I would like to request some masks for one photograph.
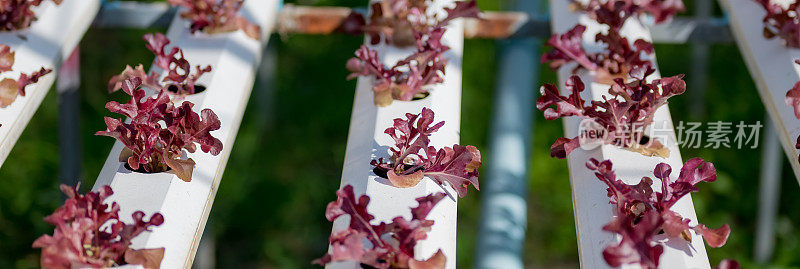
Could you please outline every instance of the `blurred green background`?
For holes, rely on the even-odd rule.
[[[277,82],[271,90],[265,87],[254,89],[212,210],[209,224],[215,232],[217,268],[314,268],[309,262],[325,253],[331,225],[324,217],[325,205],[335,198],[334,191],[338,188],[356,81],[346,81],[345,63],[364,38],[348,36],[274,35],[271,41],[277,56]],[[90,29],[81,43],[82,99],[81,122],[58,123],[56,91],[51,91],[17,143],[0,172],[0,268],[38,268],[39,252],[29,247],[34,239],[54,229],[41,219],[61,204],[57,174],[59,158],[56,125],[61,124],[80,124],[83,136],[83,190],[92,185],[113,143],[112,138],[93,136],[94,132],[105,128],[102,117],[110,114],[102,107],[110,99],[122,99],[119,93],[109,96],[106,91],[106,81],[128,64],[151,63],[153,57],[139,37],[145,33],[167,29],[128,30],[114,29]],[[797,225],[800,221],[800,211],[793,200],[800,191],[786,159],[784,164],[774,260],[768,265],[754,265],[752,261],[759,181],[760,149],[682,149],[682,158],[701,157],[714,163],[719,173],[719,180],[712,184],[701,184],[701,192],[693,195],[696,210],[702,222],[714,228],[728,222],[733,229],[728,244],[720,249],[708,249],[712,265],[727,257],[739,260],[745,267],[800,268]],[[570,188],[566,161],[549,158],[549,145],[563,134],[560,121],[546,122],[537,110],[532,154],[525,263],[530,268],[578,268],[578,258]],[[765,120],[764,107],[735,44],[711,46],[704,115],[689,115],[688,94],[672,98],[670,106],[674,121],[744,121],[750,123]],[[487,140],[495,80],[497,46],[495,40],[466,40],[464,56],[461,143],[477,146],[484,154],[484,167],[492,165],[492,156],[488,156]],[[471,268],[479,212],[480,192],[472,193],[459,201],[458,248],[458,268]],[[656,49],[662,74],[666,76],[688,72],[691,61],[690,45],[658,45]],[[306,5],[362,6],[365,0],[300,0],[291,2]],[[483,10],[498,10],[506,4],[506,0],[479,0]],[[542,66],[540,82],[556,83],[555,73]],[[691,83],[691,73],[685,79]]]

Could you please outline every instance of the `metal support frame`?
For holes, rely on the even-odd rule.
[[[211,219],[206,223],[206,227],[201,238],[195,258],[194,262],[192,265],[192,269],[211,269],[216,268],[216,240],[215,231]]]
[[[484,12],[480,19],[467,19],[465,25],[465,38],[481,38],[500,39],[533,37],[546,38],[551,35],[549,17],[531,17],[519,12]],[[658,43],[732,43],[733,39],[726,18],[704,18],[700,19],[683,17],[678,17],[667,23],[650,26],[653,42]],[[104,4],[92,26],[102,28],[134,28],[167,27],[171,18],[177,10],[163,3],[147,3],[146,2],[108,2]],[[330,34],[335,33],[343,20],[353,12],[361,12],[360,10],[344,7],[321,7],[285,5],[279,14],[276,29],[277,33]]]
[[[779,138],[777,134],[776,127],[772,120],[767,116],[765,125],[766,125],[761,159],[758,214],[756,228],[754,252],[754,260],[760,264],[765,264],[771,260],[774,251],[775,241],[775,222],[778,209],[783,161],[782,151]]]
[[[251,98],[255,100],[256,106],[248,108],[258,111],[254,113],[257,133],[261,133],[272,125],[273,118],[269,112],[274,107],[272,104],[274,99],[277,65],[277,49],[274,43],[269,42],[263,51],[263,55],[258,69],[256,83]],[[213,220],[210,216],[200,243],[192,269],[209,269],[216,268],[216,233],[213,224]]]
[[[262,60],[257,72],[256,88],[253,93],[253,98],[257,105],[254,109],[258,112],[255,113],[257,130],[261,132],[268,130],[272,127],[275,119],[272,112],[274,108],[275,93],[277,89],[277,81],[276,77],[278,68],[277,63],[277,48],[275,43],[269,43],[264,50]]]
[[[707,84],[709,55],[710,49],[709,44],[703,43],[696,43],[691,45],[692,64],[690,68],[690,73],[691,91],[689,91],[690,113],[696,117],[700,116],[704,117],[705,113],[705,95]],[[712,0],[695,0],[694,4],[695,10],[695,18],[702,20],[708,19],[711,15],[713,4]]]
[[[59,177],[62,184],[73,186],[81,181],[81,171],[82,164],[81,160],[82,149],[80,131],[80,106],[81,98],[79,90],[80,82],[80,55],[79,48],[76,47],[68,59],[63,63],[61,68],[58,72],[58,79],[56,83],[56,87],[58,94],[58,115],[60,120],[58,125],[59,151],[60,160],[59,165]]]
[[[104,2],[100,10],[93,23],[92,27],[109,28],[149,28],[153,27],[164,28],[168,27],[178,8],[172,8],[166,3],[161,2],[151,3],[128,1],[116,1],[114,2]]]
[[[482,206],[476,250],[475,268],[524,268],[524,263],[522,259],[527,223],[527,198],[529,166],[533,120],[533,109],[535,86],[538,79],[540,39],[527,37],[517,39],[500,41],[498,78],[494,102],[489,145],[492,162],[487,165],[488,173],[482,192]],[[539,4],[539,0],[517,0],[513,9],[528,12],[533,15]]]

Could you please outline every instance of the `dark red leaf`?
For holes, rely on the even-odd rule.
[[[88,267],[109,267],[126,264],[126,262],[142,264],[149,268],[157,268],[163,257],[163,247],[158,257],[158,250],[130,250],[131,240],[143,232],[150,231],[152,227],[161,225],[165,220],[160,213],[154,213],[148,221],[144,221],[145,214],[139,210],[132,214],[133,223],[129,224],[119,220],[119,205],[115,203],[108,204],[103,202],[114,193],[110,186],[104,186],[98,191],[82,195],[78,193],[79,186],[71,187],[62,184],[60,188],[68,197],[64,204],[43,220],[56,226],[53,235],[44,235],[40,237],[33,243],[33,248],[42,248],[41,266],[45,268],[72,268],[77,265]]]
[[[541,96],[537,99],[536,105],[537,109],[544,111],[545,119],[550,120],[570,116],[583,116],[585,102],[581,97],[580,93],[585,90],[585,86],[581,79],[577,76],[571,76],[565,86],[570,93],[569,97],[561,96],[556,86],[552,84],[546,84],[540,88],[540,92]],[[555,106],[555,110],[550,106]]]
[[[616,78],[609,91],[609,96],[605,96],[602,101],[591,101],[589,105],[579,96],[585,86],[578,76],[573,76],[568,80],[565,86],[570,96],[561,96],[555,85],[545,84],[540,90],[541,95],[537,100],[537,109],[544,111],[545,118],[549,120],[571,116],[578,116],[585,119],[589,119],[600,125],[608,135],[602,142],[606,144],[620,145],[627,149],[646,155],[668,157],[669,151],[659,141],[652,139],[645,146],[639,143],[645,135],[645,129],[653,123],[653,118],[657,109],[666,104],[668,98],[685,92],[686,85],[682,79],[682,75],[653,80],[649,84],[645,79],[656,71],[651,66],[646,65],[634,69],[629,72],[630,81],[626,83],[622,78]],[[564,138],[559,140],[551,146],[551,156],[562,158],[566,157],[570,152],[580,146],[578,138],[568,139]]]
[[[582,67],[588,70],[595,70],[599,67],[593,62],[589,58],[582,45],[582,36],[586,29],[585,26],[578,24],[567,32],[561,35],[557,34],[552,35],[546,43],[554,48],[547,53],[542,55],[541,60],[542,63],[550,62],[549,67],[556,70],[565,64],[573,61],[578,63]]]
[[[595,53],[587,53],[582,46],[582,37],[586,27],[579,24],[562,35],[554,34],[546,43],[554,48],[547,53],[542,55],[541,63],[550,62],[551,69],[556,69],[573,61],[579,64],[572,72],[576,74],[578,70],[583,69],[595,72],[597,81],[606,84],[611,84],[615,78],[623,78],[634,69],[653,64],[647,57],[653,53],[653,47],[651,43],[639,38],[632,44],[615,29],[611,29],[605,32],[598,33],[595,37],[596,41],[605,45],[605,49]]]
[[[171,41],[165,36],[159,32],[154,34],[146,34],[142,37],[147,42],[146,46],[156,57],[154,65],[167,72],[167,75],[160,81],[165,83],[164,85],[157,81],[160,74],[153,72],[149,76],[145,76],[142,71],[136,70],[135,75],[141,76],[142,80],[147,82],[147,86],[157,90],[174,88],[174,93],[180,95],[194,94],[196,92],[195,85],[197,81],[204,74],[212,70],[211,66],[207,66],[202,69],[200,65],[195,66],[196,71],[192,74],[191,64],[185,58],[182,49],[178,47],[172,47],[171,51],[167,52],[166,47]],[[126,74],[127,70],[121,76],[131,76],[135,74]],[[123,79],[114,77],[111,81]]]
[[[800,119],[800,81],[799,81],[794,84],[794,85],[786,94],[785,101],[787,105],[793,108],[795,117],[799,119]]]
[[[39,71],[35,71],[29,75],[24,73],[20,74],[19,79],[15,80],[10,78],[6,78],[0,81],[0,109],[10,105],[16,100],[17,96],[26,96],[25,87],[35,83],[43,76],[52,72],[52,70],[41,67]],[[0,73],[11,71],[15,60],[15,52],[12,52],[10,47],[6,45],[0,44]],[[3,5],[7,5],[5,11],[0,10],[0,16],[11,16],[5,13],[15,5],[10,3],[0,3],[0,9]],[[8,18],[2,17],[0,21]],[[22,13],[23,9],[18,10]]]
[[[191,153],[196,151],[196,144],[199,144],[202,151],[217,156],[221,151],[223,146],[220,140],[212,136],[210,132],[220,129],[221,124],[216,114],[208,109],[204,109],[199,114],[193,111],[193,104],[187,101],[176,107],[169,97],[166,90],[160,90],[156,96],[147,97],[142,87],[142,78],[138,77],[142,73],[134,71],[131,76],[118,83],[119,87],[132,98],[124,104],[112,101],[106,104],[106,108],[110,111],[130,118],[129,122],[111,118],[105,118],[107,129],[95,134],[113,137],[123,143],[128,150],[127,163],[132,169],[137,170],[142,166],[146,172],[163,172],[170,168],[184,181],[190,181],[195,162],[191,159],[181,159],[183,149]]]
[[[720,264],[714,269],[738,269],[740,268],[740,264],[737,262],[738,261],[725,259],[720,262]]]
[[[604,230],[618,234],[622,237],[619,244],[608,246],[603,253],[605,259],[609,265],[614,266],[636,263],[645,268],[657,268],[658,262],[663,249],[653,237],[662,231],[671,238],[681,238],[692,241],[690,230],[694,230],[705,238],[710,247],[720,247],[724,245],[730,233],[730,229],[727,224],[717,229],[708,229],[704,224],[699,224],[693,227],[689,224],[690,220],[671,210],[675,202],[687,194],[699,190],[694,186],[700,182],[713,182],[716,178],[716,172],[711,163],[704,162],[702,159],[697,158],[686,161],[677,180],[673,181],[670,177],[671,167],[665,163],[658,164],[654,169],[654,176],[662,181],[662,193],[657,193],[652,190],[653,181],[646,176],[636,185],[629,185],[617,179],[609,160],[601,161],[590,159],[585,166],[594,171],[597,178],[608,186],[608,195],[614,207],[615,216],[611,223],[605,226]]]
[[[455,7],[451,8],[444,8],[447,15],[444,19],[439,22],[438,25],[446,25],[450,21],[457,18],[478,18],[480,14],[480,9],[478,8],[476,0],[471,0],[467,1],[455,1]]]
[[[613,29],[619,30],[628,18],[633,16],[637,17],[646,12],[652,15],[656,23],[660,23],[670,20],[677,12],[681,12],[685,10],[685,6],[681,0],[590,0],[586,2],[576,0],[572,0],[573,5],[584,11],[593,19],[600,23],[608,25]]]
[[[794,85],[786,94],[785,101],[787,105],[793,108],[794,112],[796,118],[800,119],[800,80],[794,84]],[[795,145],[797,149],[800,149],[800,136],[798,136],[796,145]],[[800,60],[795,60],[795,64],[800,64]],[[800,156],[798,156],[798,162],[800,162]]]
[[[754,0],[765,9],[766,13],[763,19],[764,25],[763,34],[767,38],[779,37],[783,39],[784,45],[788,47],[799,48],[800,46],[800,22],[798,19],[798,12],[800,9],[800,3],[793,1],[788,2],[788,5],[785,9],[780,3],[767,0]]]
[[[351,185],[347,185],[337,192],[337,200],[328,204],[326,212],[326,217],[329,221],[333,221],[340,216],[348,215],[350,219],[348,228],[333,233],[330,238],[331,252],[316,260],[312,263],[323,265],[338,261],[356,261],[377,268],[388,268],[392,266],[403,268],[433,264],[443,263],[444,257],[437,257],[433,260],[423,261],[414,261],[414,247],[418,241],[425,239],[434,221],[425,219],[433,207],[447,195],[443,193],[431,194],[424,197],[417,198],[419,205],[411,209],[412,215],[411,221],[401,217],[394,218],[391,223],[382,222],[376,225],[369,223],[375,218],[366,210],[370,199],[366,194],[357,198]],[[365,241],[371,242],[369,246],[365,245]]]
[[[693,158],[686,162],[682,168],[678,178],[676,182],[666,181],[662,182],[663,207],[670,207],[688,193],[695,192],[699,190],[695,185],[701,182],[712,182],[716,180],[716,171],[712,163],[706,162],[700,158]],[[666,182],[671,182],[670,184],[666,184]]]
[[[38,82],[38,79],[43,76],[52,72],[52,69],[46,69],[43,67],[38,71],[34,72],[29,75],[23,73],[17,81],[18,91],[20,96],[25,96],[25,87],[31,84]]]
[[[444,187],[446,181],[461,197],[465,196],[470,185],[479,190],[478,169],[481,165],[480,154],[479,150],[472,146],[455,145],[439,149],[429,146],[429,136],[443,126],[444,122],[434,123],[434,111],[425,107],[420,114],[413,114],[407,113],[405,119],[399,118],[394,120],[393,126],[386,129],[385,133],[391,136],[395,142],[395,146],[390,148],[391,156],[388,163],[384,162],[383,158],[370,162],[375,168],[386,174],[391,183],[396,187],[405,188],[415,186],[425,175]]]
[[[607,246],[603,252],[603,257],[610,266],[617,267],[627,264],[632,264],[637,263],[644,268],[656,269],[661,255],[663,252],[663,246],[654,242],[652,238],[658,234],[662,221],[657,214],[651,213],[642,215],[640,220],[636,224],[630,216],[623,214],[616,216],[610,223],[603,227],[603,230],[619,234],[622,238],[618,244]]]
[[[563,137],[557,139],[551,147],[551,151],[550,153],[551,157],[554,157],[559,159],[563,159],[573,151],[580,147],[580,141],[577,139],[568,139]]]
[[[0,1],[0,31],[14,31],[24,29],[30,26],[33,21],[37,20],[36,16],[32,8],[40,5],[47,0],[13,0],[9,1]],[[56,5],[60,4],[63,0],[52,0]]]
[[[168,0],[167,2],[174,6],[180,6],[186,9],[181,13],[181,17],[191,21],[190,29],[192,33],[199,31],[204,31],[210,34],[235,31],[241,29],[250,37],[254,39],[260,39],[261,30],[259,26],[254,24],[239,14],[241,8],[244,0]]]
[[[432,163],[427,168],[423,169],[424,175],[433,178],[439,185],[443,185],[446,181],[450,186],[454,188],[460,197],[464,197],[467,193],[470,185],[474,186],[476,190],[479,190],[478,173],[477,168],[481,167],[480,152],[473,146],[463,146],[456,144],[453,148],[447,147],[439,150],[435,156],[428,155],[428,160]]]
[[[479,16],[480,11],[475,0],[463,1],[455,1],[455,6],[443,8],[446,14],[444,17],[434,15],[428,8],[432,1],[428,0],[415,1],[401,0],[382,0],[372,3],[370,17],[367,23],[361,28],[370,38],[372,45],[380,43],[382,37],[386,43],[401,47],[418,44],[433,32],[442,29],[451,21],[458,18],[475,18]]]
[[[356,27],[365,32],[373,45],[379,44],[382,37],[386,43],[401,47],[416,45],[416,51],[390,68],[383,64],[376,51],[364,46],[357,50],[354,57],[347,62],[347,68],[351,73],[347,79],[368,75],[374,79],[373,90],[375,95],[374,100],[376,106],[388,106],[393,100],[410,101],[416,98],[423,98],[429,94],[430,86],[442,83],[447,61],[443,54],[450,49],[441,42],[447,23],[456,18],[477,17],[479,13],[475,0],[455,2],[455,7],[444,9],[447,14],[444,18],[440,18],[427,11],[430,1],[384,0],[371,4],[372,13],[368,24]],[[357,25],[362,18],[351,15],[346,23]]]

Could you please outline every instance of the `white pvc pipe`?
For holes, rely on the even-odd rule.
[[[406,113],[419,114],[424,106],[435,111],[435,122],[446,121],[445,125],[431,136],[431,145],[437,148],[450,147],[459,142],[461,99],[461,72],[463,45],[463,23],[460,19],[450,22],[442,42],[451,48],[445,55],[449,61],[445,71],[444,83],[435,85],[427,98],[415,101],[394,101],[391,105],[384,107],[376,107],[373,100],[372,79],[363,77],[358,79],[348,137],[341,186],[352,185],[357,196],[368,194],[371,198],[368,210],[375,218],[373,225],[383,221],[391,222],[392,218],[399,216],[410,218],[410,208],[417,205],[415,198],[422,197],[428,194],[442,192],[444,189],[430,179],[423,179],[417,186],[410,188],[398,188],[388,185],[386,180],[377,177],[372,171],[371,160],[381,157],[388,159],[388,148],[394,146],[394,141],[383,131],[393,125],[394,118],[403,118]],[[447,261],[446,268],[451,269],[456,267],[456,193],[451,187],[445,187],[450,195],[437,204],[427,217],[435,222],[426,240],[419,242],[415,249],[416,259],[420,260],[430,258],[437,250],[442,249]],[[390,66],[411,53],[413,49],[389,47],[381,43],[377,48],[384,63]],[[354,261],[329,264],[326,268],[361,268]],[[339,218],[334,223],[333,231],[344,229],[348,224],[346,218]],[[435,2],[440,5],[451,4],[451,0]],[[479,195],[476,191],[470,190],[468,195]]]
[[[261,27],[261,40],[251,39],[241,31],[209,35],[204,33],[190,34],[187,21],[176,16],[166,35],[173,44],[182,48],[186,59],[193,65],[212,65],[213,71],[203,76],[198,83],[208,86],[206,91],[185,98],[194,103],[195,112],[207,108],[216,112],[222,127],[211,134],[223,142],[223,150],[217,157],[200,151],[186,154],[196,162],[191,182],[185,182],[170,173],[143,174],[129,171],[118,159],[123,146],[120,142],[116,142],[95,184],[95,189],[109,184],[115,192],[109,199],[119,204],[121,209],[119,214],[122,221],[131,221],[131,213],[140,209],[149,216],[156,212],[163,214],[165,222],[148,233],[143,233],[133,240],[132,248],[156,248],[165,247],[165,254],[160,268],[189,268],[192,264],[229,156],[232,150],[238,129],[251,92],[264,47],[273,28],[280,1],[276,0],[247,0],[240,12],[251,21]]]
[[[607,193],[607,186],[596,178],[593,172],[587,169],[586,162],[591,158],[612,161],[617,177],[628,184],[636,184],[645,176],[653,178],[653,187],[660,188],[661,182],[653,176],[653,170],[656,165],[663,162],[668,163],[674,171],[679,171],[683,165],[668,107],[664,106],[655,112],[654,125],[667,132],[658,133],[666,141],[661,141],[670,151],[670,158],[649,157],[611,145],[606,145],[590,150],[577,149],[568,156],[568,161],[581,267],[587,268],[610,268],[604,259],[602,253],[607,246],[618,243],[619,237],[601,229],[612,220],[613,214]],[[660,268],[710,268],[705,246],[701,236],[691,231],[693,239],[691,243],[681,238],[670,239],[663,243],[664,252],[660,258]],[[553,33],[564,33],[580,22],[588,28],[583,36],[584,46],[594,48],[601,46],[595,40],[595,35],[607,26],[602,26],[582,13],[573,13],[569,8],[570,0],[555,0],[550,2]],[[581,95],[586,100],[602,100],[602,95],[608,95],[609,86],[593,82],[593,76],[583,71],[580,75],[587,88]],[[635,18],[630,17],[620,32],[632,42],[639,38],[650,40],[649,30]],[[671,208],[682,216],[691,220],[690,224],[694,226],[698,223],[690,195],[686,195]],[[576,137],[579,132],[578,126],[581,120],[577,117],[571,117],[564,120],[565,136],[569,138]],[[558,72],[559,82],[558,86],[562,95],[568,94],[563,86],[572,73],[573,65],[562,66]],[[640,266],[628,264],[622,268],[637,268]],[[673,171],[671,178],[677,178],[678,173]],[[651,78],[661,76],[657,71]]]

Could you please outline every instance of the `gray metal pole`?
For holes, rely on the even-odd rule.
[[[216,268],[215,252],[215,248],[216,242],[214,229],[211,220],[206,223],[206,227],[200,241],[194,261],[192,265],[192,269],[211,269]]]
[[[162,2],[158,3],[127,1],[105,2],[91,27],[98,28],[164,28],[168,27],[177,10]],[[730,44],[734,42],[727,19],[723,17],[698,20],[694,18],[676,17],[669,23],[650,26],[651,36],[655,43],[669,43],[673,44],[694,43],[721,43]],[[293,12],[297,12],[299,7],[304,10],[302,16],[310,27],[298,27],[297,14],[286,16],[285,20],[279,20],[277,28],[285,27],[290,33],[308,33],[315,34],[332,33],[327,30],[322,30],[316,26],[324,25],[332,19],[344,19],[347,13],[342,13],[340,9],[336,8],[332,11],[331,7],[315,7],[303,5],[281,11],[286,15]],[[477,27],[467,30],[479,36],[487,34],[491,37],[493,31],[510,31],[512,37],[531,37],[548,38],[551,34],[550,20],[544,16],[521,21],[522,25],[512,31],[510,26],[497,27],[508,18],[500,17],[487,21],[489,27]],[[364,14],[366,8],[354,8],[351,10]],[[465,38],[472,38],[468,34]]]
[[[273,115],[275,94],[277,86],[276,82],[277,66],[277,47],[276,42],[268,42],[267,46],[264,51],[261,63],[257,74],[256,87],[253,93],[253,98],[256,104],[254,116],[258,133],[268,131],[272,126],[274,122],[274,117]]]
[[[256,132],[260,133],[265,131],[271,126],[273,119],[271,111],[273,104],[275,88],[277,65],[277,49],[274,44],[276,42],[268,42],[268,46],[264,49],[262,60],[258,69],[256,83],[251,97],[255,100],[256,106],[248,108],[255,110],[254,117]],[[212,219],[209,218],[206,228],[200,242],[192,268],[195,269],[209,269],[216,268],[216,261],[215,257],[216,251],[216,236],[215,231],[212,225]]]
[[[691,85],[689,93],[690,97],[690,114],[694,117],[705,117],[705,94],[707,85],[709,55],[710,51],[709,45],[705,43],[696,43],[691,45],[692,63],[690,71],[690,78]],[[694,4],[695,12],[695,18],[699,20],[707,20],[711,15],[713,4],[712,0],[695,0]]]
[[[774,125],[771,119],[767,117],[765,125],[764,141],[762,151],[759,194],[759,208],[756,227],[754,257],[755,261],[760,264],[765,264],[771,260],[775,243],[775,222],[778,208],[778,204],[780,193],[780,184],[783,162],[783,154],[778,136]],[[789,161],[798,161],[794,159]]]
[[[68,59],[64,62],[59,70],[56,86],[58,94],[58,112],[59,122],[58,126],[59,146],[59,154],[60,158],[59,167],[59,177],[62,184],[73,186],[80,182],[82,161],[81,160],[82,149],[80,131],[80,94],[79,90],[80,82],[80,72],[79,49],[76,47]]]
[[[500,41],[499,66],[489,142],[491,161],[487,166],[488,176],[481,192],[482,204],[476,252],[475,268],[495,268],[512,269],[525,267],[522,260],[527,222],[527,197],[529,165],[533,119],[532,114],[536,88],[534,84],[538,81],[540,41],[534,38],[523,38]],[[537,0],[517,0],[513,9],[526,12],[533,16],[536,9],[541,8]]]

